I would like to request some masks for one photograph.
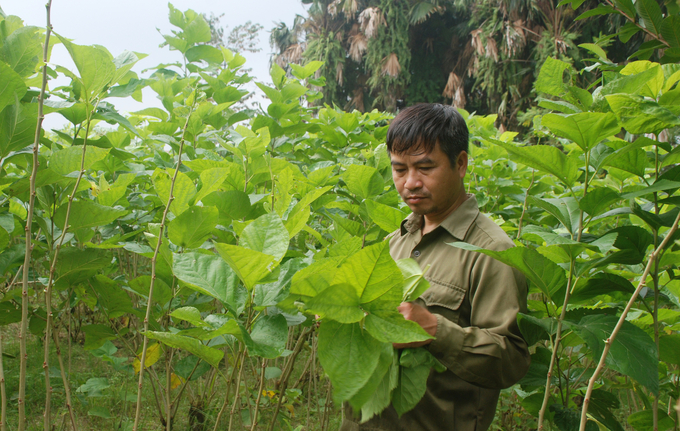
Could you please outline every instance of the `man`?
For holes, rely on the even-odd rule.
[[[482,431],[487,430],[493,420],[500,389],[509,387],[523,377],[528,369],[530,357],[516,322],[517,313],[526,309],[526,283],[522,273],[483,254],[452,247],[446,243],[462,241],[487,249],[502,250],[515,246],[503,230],[479,211],[474,195],[466,194],[463,181],[468,165],[468,131],[465,121],[453,107],[436,104],[423,104],[410,107],[400,112],[390,125],[387,136],[387,146],[391,159],[393,179],[398,192],[413,212],[390,237],[390,251],[394,259],[413,258],[423,267],[432,264],[426,276],[431,286],[415,303],[401,303],[399,310],[405,318],[416,322],[435,338],[424,342],[394,345],[398,348],[425,346],[447,369],[444,373],[431,372],[425,396],[414,409],[399,418],[392,406],[363,425],[347,406],[341,431],[368,430],[403,431]]]

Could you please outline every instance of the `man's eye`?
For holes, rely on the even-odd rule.
[[[433,169],[433,167],[420,167],[420,170],[423,171],[429,171]]]

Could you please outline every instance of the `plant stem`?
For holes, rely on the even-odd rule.
[[[267,360],[262,358],[261,372],[259,385],[258,394],[255,407],[253,420],[252,422],[251,431],[254,431],[256,428],[260,403],[264,386],[265,378],[265,372],[267,364]]]
[[[43,365],[45,376],[46,386],[44,431],[50,431],[51,427],[51,389],[49,371],[49,345],[50,333],[53,324],[52,319],[52,310],[51,301],[55,270],[61,248],[68,230],[70,214],[74,198],[85,171],[85,159],[87,147],[87,141],[91,123],[90,121],[92,113],[96,110],[96,104],[94,108],[88,115],[86,129],[81,156],[80,170],[72,191],[69,196],[68,201],[64,224],[59,240],[55,248],[50,267],[48,283],[44,292],[45,296],[46,314],[45,343],[44,341],[44,360]]]
[[[519,240],[521,236],[523,220],[528,206],[527,201],[530,190],[534,183],[535,175],[535,170],[532,169],[532,176],[530,184],[527,189],[525,193],[525,199],[521,216],[520,217],[518,224],[518,230],[517,234],[516,239]]]
[[[628,302],[619,319],[611,335],[605,342],[605,346],[602,354],[594,373],[590,379],[583,402],[580,425],[579,431],[585,431],[587,419],[587,415],[590,399],[596,381],[604,368],[605,361],[611,348],[611,345],[615,339],[625,320],[628,313],[632,307],[640,292],[646,284],[646,280],[651,270],[652,266],[661,252],[666,246],[677,229],[680,221],[680,213],[679,213],[672,226],[659,246],[655,249],[651,255],[635,291]]]
[[[20,328],[20,371],[18,405],[18,431],[25,431],[25,398],[27,363],[28,359],[26,341],[28,326],[28,280],[32,249],[31,238],[31,231],[35,207],[36,187],[36,178],[39,164],[38,155],[40,136],[44,114],[43,108],[47,84],[47,59],[49,52],[49,40],[52,28],[50,18],[51,0],[47,0],[46,9],[46,34],[43,49],[43,63],[41,91],[38,97],[38,115],[33,148],[32,167],[30,179],[29,204],[27,211],[25,230],[25,247],[22,283],[22,318]]]
[[[58,336],[58,331],[56,330],[52,332],[52,336],[55,344],[55,349],[57,357],[60,367],[60,371],[65,393],[67,410],[69,411],[72,426],[74,431],[78,430],[77,429],[74,412],[73,411],[73,405],[71,399],[70,387],[65,370],[63,359],[61,352]]]
[[[554,367],[557,360],[557,353],[560,343],[562,335],[562,323],[566,315],[567,307],[571,291],[571,286],[573,281],[574,259],[571,259],[569,278],[564,300],[560,316],[558,320],[554,345],[547,375],[546,384],[543,402],[539,412],[538,425],[538,431],[542,431],[544,427],[543,423],[548,406],[548,402],[550,397],[550,389],[552,376]]]
[[[312,327],[304,329],[298,339],[292,354],[290,356],[282,375],[279,387],[279,399],[273,416],[270,423],[269,431],[273,431],[282,402],[287,387],[287,383],[293,368],[294,363],[304,344],[304,342],[308,334],[312,331]]]
[[[6,431],[6,411],[7,403],[5,381],[3,364],[2,347],[3,339],[2,328],[0,328],[0,392],[1,402],[0,425],[0,431]]]
[[[138,390],[136,407],[135,420],[133,427],[133,431],[137,431],[141,414],[141,402],[144,370],[145,368],[146,352],[148,344],[148,338],[146,334],[148,330],[149,321],[151,314],[151,310],[153,299],[153,292],[156,275],[156,263],[163,238],[164,229],[170,207],[174,199],[173,193],[176,181],[182,162],[182,157],[185,141],[185,137],[191,115],[193,112],[195,101],[192,105],[184,126],[178,152],[178,161],[171,182],[169,193],[168,201],[162,216],[157,242],[152,259],[151,279],[145,316],[143,324],[143,342],[138,383]]]
[[[245,347],[242,353],[240,364],[235,364],[239,366],[238,371],[238,375],[236,383],[235,392],[235,398],[231,409],[228,430],[231,431],[232,429],[237,404],[240,402],[240,386],[243,375],[243,372],[245,368],[244,364],[245,362],[246,350]],[[217,421],[215,430],[217,429]]]

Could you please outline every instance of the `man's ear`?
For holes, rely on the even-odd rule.
[[[465,175],[467,171],[468,165],[468,153],[465,151],[461,151],[457,157],[456,162],[455,170],[459,173],[461,180]]]

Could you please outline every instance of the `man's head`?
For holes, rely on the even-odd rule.
[[[464,119],[452,106],[437,104],[417,104],[401,111],[391,122],[387,135],[386,142],[387,148],[390,154],[406,154],[418,149],[426,153],[432,152],[438,142],[441,149],[448,157],[453,168],[456,158],[461,151],[468,152],[468,141],[469,135],[467,126]]]
[[[440,105],[423,105],[413,106],[402,111],[392,122],[387,135],[387,145],[390,155],[394,182],[398,192],[414,213],[425,216],[424,232],[438,225],[467,198],[463,183],[463,179],[467,170],[468,131],[464,120],[452,107]]]

